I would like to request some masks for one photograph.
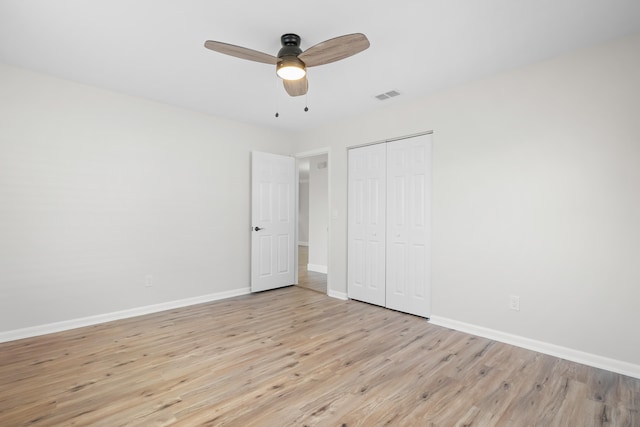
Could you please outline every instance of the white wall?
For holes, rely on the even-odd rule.
[[[328,208],[328,154],[316,156],[310,158],[309,181],[309,249],[308,270],[323,273],[327,273],[328,230],[329,215]],[[324,164],[323,169],[318,166]]]
[[[434,130],[433,199],[433,315],[640,365],[640,336],[634,330],[640,322],[640,199],[637,192],[640,187],[640,36],[633,36],[409,102],[394,101],[388,108],[295,136],[299,142],[293,151],[280,134],[0,65],[0,332],[246,287],[249,283],[249,150],[292,153],[331,146],[331,193],[332,221],[329,253],[330,291],[346,293],[346,147],[427,130]],[[521,297],[521,311],[508,311],[506,301],[511,293]],[[153,274],[155,286],[144,288],[144,274]]]
[[[0,332],[200,296],[248,288],[250,279],[250,150],[257,150],[288,154],[292,152],[287,135],[154,103],[5,66],[0,66]],[[145,287],[145,274],[153,274],[153,287]]]
[[[433,314],[441,317],[640,366],[640,335],[635,330],[640,323],[640,125],[640,36],[633,36],[402,104],[398,102],[387,108],[299,136],[298,152],[326,146],[329,140],[332,148],[331,207],[339,214],[332,222],[329,255],[333,291],[346,292],[346,250],[347,162],[346,147],[429,130],[434,130],[433,177]],[[520,312],[508,310],[508,295],[520,295]]]

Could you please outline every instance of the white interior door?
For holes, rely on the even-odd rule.
[[[296,224],[295,187],[295,159],[291,157],[253,151],[252,156],[252,211],[251,270],[251,292],[257,292],[295,284],[295,228]]]
[[[386,144],[378,144],[349,150],[348,167],[349,174],[348,183],[348,292],[349,298],[383,306],[385,305],[385,233],[386,211],[386,182],[385,178],[386,164]]]
[[[395,141],[387,144],[387,233],[386,304],[388,308],[426,317],[430,316],[430,269],[430,212],[431,190],[431,134]]]

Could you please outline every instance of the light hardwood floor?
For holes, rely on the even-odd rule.
[[[298,286],[325,294],[327,294],[327,275],[325,274],[312,271],[308,271],[307,267],[308,261],[308,252],[309,248],[306,246],[298,246],[298,277],[299,281]]]
[[[0,344],[0,426],[66,426],[70,425],[129,426],[383,426],[640,426],[640,380],[585,366],[432,325],[424,319],[353,301],[340,301],[296,286],[48,335]]]

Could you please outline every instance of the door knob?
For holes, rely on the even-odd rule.
[[[257,226],[254,228],[255,231],[259,231],[263,229],[264,228],[261,228]]]

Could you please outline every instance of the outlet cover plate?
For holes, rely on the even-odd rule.
[[[520,310],[519,296],[511,295],[510,296],[509,303],[509,307],[511,310],[518,311]]]

